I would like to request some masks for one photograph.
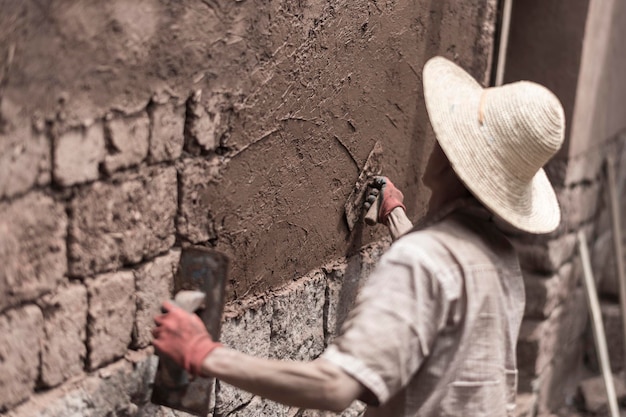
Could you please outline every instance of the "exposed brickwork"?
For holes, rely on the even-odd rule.
[[[150,136],[150,147],[149,152],[151,161],[156,162],[176,160],[181,154],[184,141],[185,106],[168,101],[161,103],[156,103],[150,110],[151,127]]]
[[[133,341],[133,345],[140,348],[148,346],[152,339],[151,330],[154,325],[154,316],[160,312],[160,308],[162,301],[172,298],[173,283],[173,279],[180,257],[180,250],[172,250],[164,256],[158,257],[135,270],[137,307]]]
[[[9,311],[0,317],[0,412],[21,402],[31,396],[39,374],[39,362],[40,347],[43,340],[43,319],[40,308],[30,305],[25,307]]]
[[[138,174],[117,176],[112,182],[98,182],[80,192],[70,205],[72,213],[70,223],[69,268],[71,275],[82,276],[113,269],[129,263],[137,263],[167,250],[173,245],[175,229],[174,220],[177,204],[177,191],[176,172],[173,167],[143,169]]]
[[[54,147],[53,170],[54,180],[59,184],[65,186],[96,180],[99,176],[99,166],[104,161],[105,155],[105,142],[103,126],[99,121],[89,126],[81,128],[76,128],[60,134],[54,141]]]
[[[42,363],[41,374],[42,383],[47,386],[56,386],[71,377],[82,373],[87,353],[86,344],[87,307],[87,292],[85,286],[81,284],[75,284],[59,289],[55,294],[43,297],[39,303],[44,315],[44,325],[45,337],[43,341],[41,359]]]
[[[116,359],[123,357],[130,343],[136,310],[134,276],[129,270],[101,275],[87,281],[89,301],[88,343],[89,349],[89,368],[93,370],[109,363]]]
[[[217,202],[209,202],[209,205],[201,198],[202,192],[207,186],[208,183],[215,180],[219,176],[220,162],[218,158],[212,158],[207,160],[203,159],[197,159],[189,160],[180,169],[180,199],[181,203],[180,212],[177,225],[179,234],[186,239],[194,243],[205,242],[208,240],[216,237],[215,227],[210,217],[211,209],[211,204],[217,204]]]
[[[43,132],[32,129],[28,121],[24,121],[16,115],[10,114],[17,109],[7,109],[10,105],[7,99],[0,100],[0,112],[3,116],[6,124],[4,129],[0,129],[0,197],[11,197],[27,191],[35,185],[44,185],[49,183],[51,175],[50,163],[51,158],[49,141]]]
[[[427,58],[441,53],[464,66],[483,83],[488,79],[497,1],[464,0],[456,2],[334,2],[314,0],[275,10],[263,3],[233,2],[217,11],[200,2],[93,2],[75,8],[53,5],[43,13],[33,0],[9,3],[0,18],[0,66],[0,284],[0,407],[13,417],[110,416],[187,416],[148,402],[157,360],[150,346],[152,319],[163,299],[169,298],[180,246],[189,242],[213,245],[234,257],[228,290],[230,299],[222,333],[222,342],[244,352],[270,358],[314,359],[332,339],[352,306],[358,289],[387,245],[382,227],[347,233],[342,206],[375,139],[385,141],[385,170],[405,192],[408,212],[418,218],[427,207],[426,193],[419,180],[425,165],[421,159],[434,139],[423,104],[419,70]],[[548,236],[515,238],[525,276],[528,303],[519,348],[523,410],[530,416],[536,407],[544,414],[571,398],[568,385],[580,360],[587,313],[581,291],[575,232],[583,227],[594,246],[594,267],[603,292],[613,303],[602,302],[614,365],[621,345],[611,261],[602,166],[607,153],[617,155],[622,195],[626,155],[622,136],[575,156],[562,155],[547,167],[564,211],[560,228]],[[217,382],[214,414],[245,417],[260,415],[319,417],[331,414],[284,407]],[[356,402],[342,417],[361,416],[364,406]],[[359,247],[374,241],[382,242],[359,252]],[[32,32],[33,22],[48,22]],[[11,31],[21,36],[10,41]]]
[[[67,269],[66,247],[65,243],[67,223],[67,217],[62,206],[49,197],[39,193],[33,193],[10,203],[0,204],[0,267],[0,310],[23,301],[33,299],[44,293],[52,290],[64,279]]]
[[[142,162],[147,156],[149,148],[150,126],[150,120],[146,112],[141,112],[139,115],[131,117],[119,117],[113,116],[106,121],[105,126],[105,130],[108,148],[108,155],[105,157],[104,166],[108,173],[112,173],[120,169],[136,165]]]

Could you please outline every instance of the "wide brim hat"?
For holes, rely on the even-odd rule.
[[[424,96],[429,117],[438,142],[446,155],[459,178],[478,200],[498,217],[520,230],[536,234],[553,232],[560,224],[560,208],[553,188],[542,167],[560,148],[564,140],[565,121],[563,109],[557,97],[543,86],[532,82],[522,81],[498,87],[484,88],[459,66],[442,57],[434,57],[427,62],[423,71]]]

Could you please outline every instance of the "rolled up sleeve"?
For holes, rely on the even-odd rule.
[[[359,294],[355,306],[342,327],[340,334],[321,357],[341,368],[370,390],[381,404],[407,385],[429,353],[439,331],[445,325],[449,302],[427,262],[421,262],[420,255],[413,250],[409,253],[402,245],[394,245],[383,258]]]

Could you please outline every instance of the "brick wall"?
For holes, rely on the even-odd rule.
[[[172,279],[182,245],[192,243],[215,247],[233,258],[222,340],[243,351],[276,358],[312,359],[322,351],[345,316],[360,283],[388,243],[381,227],[348,233],[342,207],[375,140],[383,140],[385,172],[405,191],[410,212],[416,219],[426,211],[427,194],[420,180],[424,159],[433,141],[422,99],[420,68],[428,57],[441,53],[464,65],[479,81],[489,78],[496,0],[368,2],[331,0],[293,1],[141,1],[79,2],[64,0],[44,5],[36,0],[4,3],[0,21],[0,133],[0,385],[0,412],[12,416],[96,416],[183,415],[148,403],[156,362],[150,343],[152,319],[162,300],[171,297]],[[321,415],[281,407],[217,383],[215,397],[215,415]],[[363,406],[357,404],[344,415],[358,415]]]
[[[564,161],[556,160],[547,168],[556,189],[564,218],[556,232],[542,238],[515,237],[514,242],[519,251],[525,282],[527,303],[518,346],[518,363],[520,370],[520,416],[548,415],[565,405],[578,402],[578,385],[582,377],[599,371],[590,331],[589,312],[583,286],[582,269],[576,234],[579,229],[585,230],[590,246],[593,273],[602,299],[602,307],[612,364],[615,370],[620,369],[622,364],[621,355],[623,344],[621,337],[621,321],[619,314],[614,254],[608,208],[607,182],[604,167],[607,154],[614,154],[617,158],[616,170],[619,174],[618,194],[623,194],[626,162],[626,135],[621,134],[600,144],[583,155]]]

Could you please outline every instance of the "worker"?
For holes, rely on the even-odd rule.
[[[388,226],[395,240],[360,291],[354,306],[339,334],[318,359],[306,363],[265,359],[246,355],[213,341],[199,318],[165,301],[164,314],[155,318],[154,345],[159,352],[169,356],[194,375],[211,376],[255,394],[290,406],[341,411],[358,399],[368,404],[365,416],[514,416],[517,376],[515,348],[524,310],[524,289],[517,255],[504,232],[549,233],[560,223],[560,208],[542,166],[557,152],[564,138],[564,114],[560,102],[548,89],[528,81],[484,89],[460,67],[440,56],[427,61],[423,71],[424,99],[437,141],[424,172],[423,183],[432,190],[426,221],[413,228],[405,213],[402,194],[388,178],[378,178],[367,203],[381,188],[379,222]]]

